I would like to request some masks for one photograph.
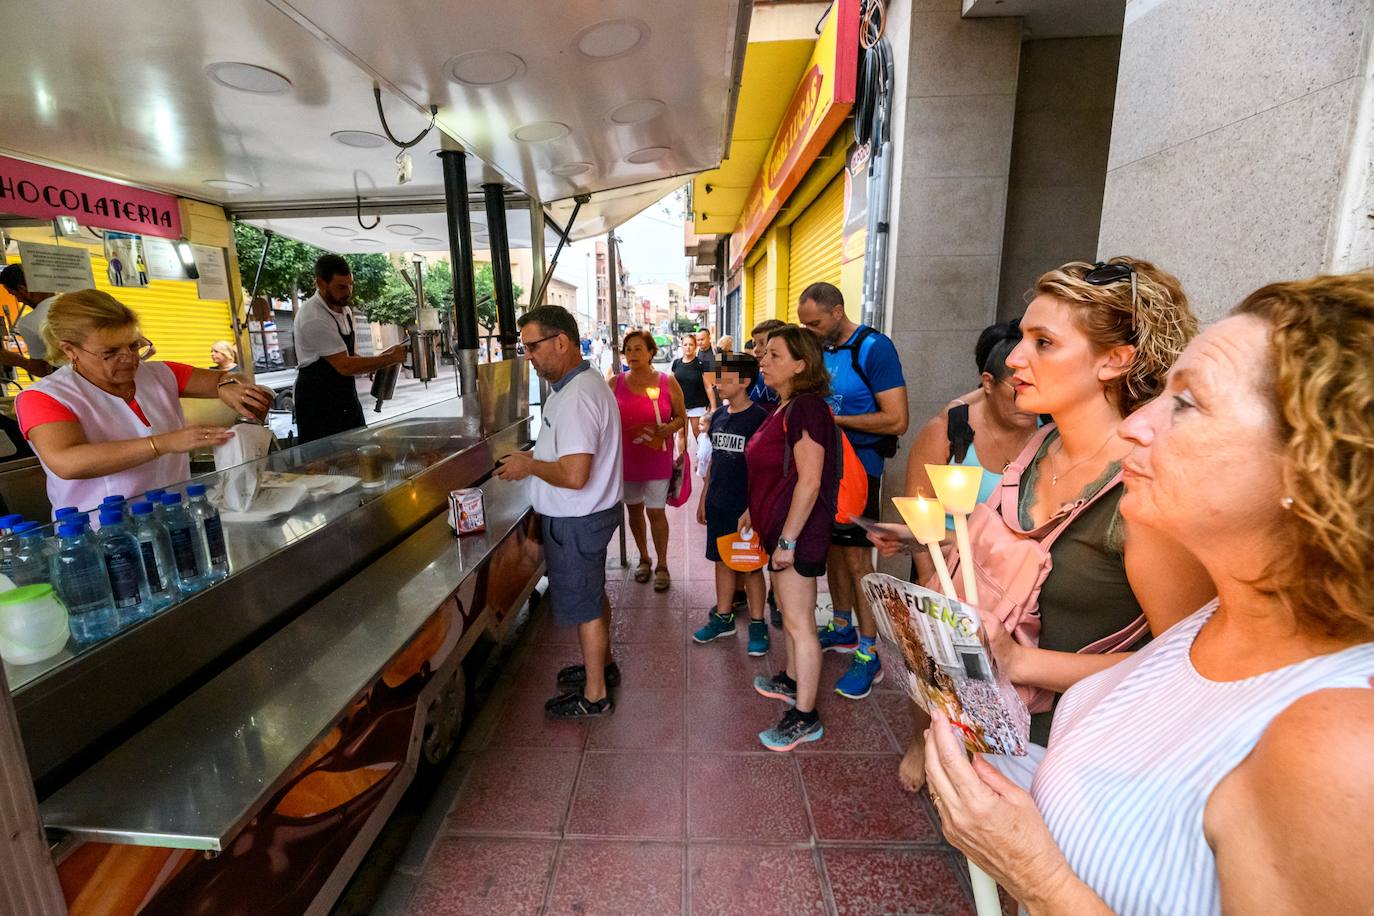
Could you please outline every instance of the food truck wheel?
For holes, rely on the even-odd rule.
[[[427,710],[422,741],[422,755],[425,762],[431,765],[441,764],[449,757],[456,743],[462,724],[466,698],[466,682],[462,666],[458,665],[450,679],[440,690]]]

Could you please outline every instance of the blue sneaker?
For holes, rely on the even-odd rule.
[[[874,684],[882,680],[883,672],[880,661],[875,654],[871,655],[855,650],[850,668],[838,681],[835,689],[838,694],[844,697],[857,700],[868,696]]]
[[[782,674],[770,678],[764,675],[757,675],[753,682],[754,689],[761,695],[767,698],[781,700],[792,706],[796,706],[796,690],[795,686],[789,686],[780,680]]]
[[[754,657],[764,656],[769,652],[770,640],[767,625],[761,620],[756,621],[750,620],[749,627],[748,654]]]
[[[818,718],[814,721],[808,723],[802,719],[801,714],[794,709],[789,709],[783,716],[777,725],[758,734],[760,741],[768,749],[780,752],[789,752],[802,743],[820,740],[824,734],[824,730]]]
[[[716,613],[710,613],[706,624],[694,632],[692,639],[699,644],[704,644],[719,638],[734,635],[736,630],[733,614],[724,617]]]
[[[855,651],[858,647],[858,635],[856,629],[852,624],[842,627],[836,627],[833,620],[824,628],[819,629],[818,636],[822,650],[847,653]]]

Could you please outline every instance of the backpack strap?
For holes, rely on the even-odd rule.
[[[876,394],[868,377],[861,364],[860,354],[864,341],[877,332],[870,326],[864,325],[858,330],[849,343],[843,344],[841,348],[850,350],[852,367],[854,371],[876,402]]]
[[[969,422],[970,406],[959,400],[947,413],[947,439],[949,446],[949,464],[962,464],[974,440],[975,434]]]

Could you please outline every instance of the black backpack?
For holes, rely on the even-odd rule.
[[[848,343],[827,347],[832,352],[846,350],[850,352],[852,368],[869,392],[876,406],[876,394],[869,379],[860,362],[860,352],[864,341],[870,336],[877,333],[871,326],[863,326]],[[899,437],[888,434],[880,436],[874,443],[864,445],[870,447],[882,458],[889,459],[897,454],[899,443]]]

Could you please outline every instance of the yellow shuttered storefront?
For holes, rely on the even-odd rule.
[[[835,177],[791,226],[790,257],[786,306],[786,320],[791,323],[798,323],[798,298],[811,283],[823,281],[839,286],[841,279],[841,260],[844,205],[844,174]]]
[[[748,269],[746,280],[746,302],[742,326],[742,333],[747,335],[756,324],[768,317],[762,311],[766,306],[767,298],[763,285],[766,281],[768,266],[768,260],[766,255]]]

